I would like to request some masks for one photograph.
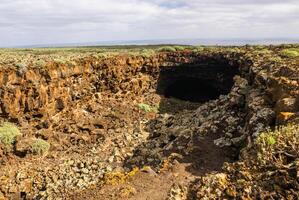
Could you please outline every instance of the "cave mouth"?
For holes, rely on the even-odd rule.
[[[209,62],[207,61],[202,63],[184,64],[176,66],[168,67],[161,68],[157,85],[156,93],[166,98],[162,103],[172,102],[175,100],[181,100],[177,102],[180,102],[184,104],[183,100],[187,103],[204,103],[208,101],[218,99],[220,95],[225,95],[229,93],[234,83],[233,77],[239,74],[239,70],[237,66],[233,66],[228,63],[224,62]]]
[[[180,100],[193,102],[202,103],[206,102],[210,100],[214,100],[218,98],[222,94],[224,94],[224,92],[214,86],[215,85],[210,84],[206,81],[204,81],[198,78],[183,77],[175,81],[166,88],[164,92],[164,96],[167,98],[173,98],[180,99]]]

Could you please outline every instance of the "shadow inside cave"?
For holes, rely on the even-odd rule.
[[[161,96],[161,100],[159,106],[160,113],[176,113],[185,110],[194,110],[202,104],[208,101],[217,99],[221,95],[228,94],[233,84],[233,76],[237,74],[238,70],[237,67],[233,67],[224,62],[225,63],[215,63],[213,60],[205,63],[185,64],[177,65],[179,66],[165,67],[161,68],[157,84],[156,92]]]

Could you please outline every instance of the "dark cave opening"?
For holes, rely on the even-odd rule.
[[[218,99],[220,95],[225,95],[229,93],[234,83],[233,77],[238,74],[238,68],[225,63],[205,62],[207,63],[202,63],[188,64],[180,65],[167,68],[161,68],[160,74],[157,86],[157,93],[165,97],[165,101],[172,99],[176,99],[188,102],[199,103],[204,103],[210,100]]]
[[[182,78],[177,80],[168,86],[165,90],[164,95],[167,99],[171,97],[186,101],[194,102],[198,102],[202,103],[211,100],[217,99],[223,92],[211,84],[198,78],[186,77],[187,78]]]

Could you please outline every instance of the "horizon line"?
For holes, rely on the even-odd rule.
[[[246,38],[237,37],[233,38],[180,38],[174,39],[176,38],[170,39],[148,39],[126,40],[111,40],[88,42],[83,42],[61,43],[34,44],[28,44],[13,46],[4,46],[0,47],[1,48],[52,48],[56,47],[60,48],[67,47],[76,47],[99,46],[128,45],[137,45],[135,46],[142,45],[208,45],[206,46],[212,45],[235,46],[239,46],[248,44],[250,45],[259,44],[270,45],[299,43],[299,38],[285,37],[280,37],[258,38]]]

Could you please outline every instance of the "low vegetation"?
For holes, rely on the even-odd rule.
[[[50,148],[50,144],[46,141],[42,139],[36,139],[31,145],[31,149],[33,154],[39,155],[43,155],[47,153],[48,152]]]
[[[268,54],[268,55],[272,53],[272,51],[267,49],[258,49],[254,51],[254,53],[259,55]]]
[[[104,175],[104,177],[103,182],[110,185],[115,185],[119,184],[124,183],[129,179],[135,176],[136,174],[139,170],[138,168],[133,168],[131,171],[127,172],[109,172]]]
[[[13,145],[15,141],[17,136],[21,135],[21,133],[19,129],[15,124],[7,122],[4,122],[0,127],[0,142],[6,146],[8,147],[9,146]]]
[[[293,58],[295,57],[299,57],[299,48],[291,48],[289,49],[285,49],[280,52],[280,54],[282,57]]]
[[[157,50],[160,52],[175,52],[177,49],[175,47],[171,46],[164,46],[166,47],[162,47]]]
[[[297,173],[299,157],[299,125],[294,124],[290,124],[286,126],[278,128],[273,131],[268,131],[261,133],[252,147],[245,149],[242,153],[242,158],[240,161],[230,164],[224,165],[224,173],[210,174],[200,179],[197,188],[197,195],[198,199],[205,199],[206,197],[218,199],[230,198],[233,199],[241,199],[245,197],[248,199],[286,199],[283,197],[288,197],[288,199],[299,199],[298,186],[298,175]]]
[[[140,52],[141,55],[145,57],[149,57],[155,54],[155,51],[151,49],[142,49]]]
[[[289,125],[287,126],[278,128],[274,131],[268,131],[261,134],[257,140],[258,157],[261,163],[266,163],[278,166],[291,163],[286,163],[299,157],[299,125]]]
[[[62,64],[69,64],[80,59],[85,57],[106,58],[114,56],[119,54],[140,55],[145,57],[149,57],[156,54],[158,52],[172,52],[189,50],[195,52],[200,52],[205,51],[209,52],[224,51],[234,51],[239,52],[242,47],[236,47],[230,46],[226,47],[214,46],[204,46],[200,45],[196,46],[186,45],[124,45],[122,46],[99,46],[87,47],[65,48],[38,48],[16,49],[0,49],[1,58],[0,63],[2,65],[12,65],[17,68],[29,68],[33,67],[42,68],[48,63],[53,61]],[[296,58],[299,54],[299,49],[298,45],[285,45],[280,48],[274,47],[270,49],[262,45],[258,45],[254,46],[248,46],[247,48],[252,51],[253,50],[256,54],[263,55],[280,56],[283,58]]]
[[[143,103],[139,104],[138,103],[138,108],[146,112],[158,112],[158,108],[159,110],[158,106],[153,106]]]
[[[182,46],[175,46],[173,47],[177,50],[175,51],[183,51],[187,48],[186,47]]]
[[[203,51],[205,48],[202,46],[194,46],[192,49],[192,51],[197,52]]]

